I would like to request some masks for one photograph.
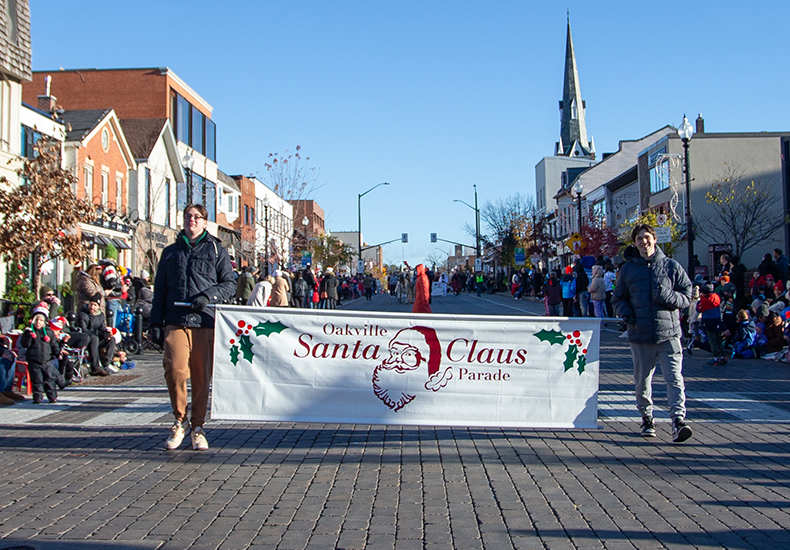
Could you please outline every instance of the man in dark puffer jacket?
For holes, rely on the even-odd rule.
[[[192,447],[196,450],[208,450],[208,444],[203,427],[207,411],[210,381],[213,369],[214,310],[207,305],[223,303],[233,295],[237,287],[228,253],[217,238],[207,232],[207,209],[201,204],[192,204],[184,208],[184,229],[177,237],[175,243],[165,248],[161,256],[155,279],[154,297],[149,320],[151,340],[164,346],[163,365],[175,421],[165,446],[169,450],[177,449],[190,431],[190,423],[187,417],[187,379],[191,379],[191,405]]]
[[[629,246],[624,255],[629,259],[620,271],[613,294],[612,303],[616,315],[625,321],[632,350],[637,406],[643,418],[642,435],[653,438],[656,434],[652,416],[653,408],[651,382],[657,360],[660,364],[667,386],[667,393],[673,425],[673,442],[681,442],[691,438],[692,431],[685,423],[685,391],[682,373],[682,346],[680,340],[681,331],[678,310],[689,307],[692,287],[689,277],[679,263],[665,256],[662,250],[656,246],[656,232],[650,225],[640,224],[633,229],[632,236],[636,246]]]

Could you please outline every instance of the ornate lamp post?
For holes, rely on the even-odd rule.
[[[581,181],[577,180],[572,189],[573,192],[577,194],[578,208],[578,232],[580,236],[583,236],[582,231],[582,195],[584,187]]]
[[[389,185],[389,182],[382,182],[369,189],[363,193],[358,195],[358,262],[362,260],[362,248],[361,225],[361,198],[373,190],[383,185]]]
[[[688,273],[690,278],[694,279],[694,238],[692,216],[692,210],[690,184],[691,183],[690,170],[689,145],[690,140],[693,134],[693,128],[685,115],[678,131],[678,135],[682,141],[684,149],[685,171],[686,212],[687,234],[688,266]]]
[[[264,196],[263,202],[264,208],[264,231],[265,245],[264,249],[265,257],[265,272],[268,276],[269,272],[269,260],[270,256],[269,251],[269,243],[268,220],[268,216],[269,200],[267,196]]]
[[[181,160],[181,163],[186,172],[187,179],[186,192],[186,204],[192,204],[192,169],[195,161],[193,155],[186,153]]]

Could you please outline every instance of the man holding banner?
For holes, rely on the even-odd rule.
[[[154,298],[150,316],[150,338],[164,347],[163,367],[175,420],[165,446],[169,450],[177,449],[190,430],[190,423],[187,419],[187,379],[191,379],[192,399],[192,447],[196,450],[208,450],[208,444],[202,427],[206,417],[210,383],[213,365],[213,351],[215,316],[213,309],[206,306],[224,302],[234,294],[236,287],[229,255],[219,240],[207,232],[207,211],[203,205],[187,205],[184,211],[184,230],[176,237],[176,242],[164,249],[157,270],[154,288]]]
[[[655,437],[656,432],[653,420],[652,379],[657,361],[661,364],[662,372],[667,385],[667,395],[673,427],[673,441],[679,443],[691,438],[692,431],[685,423],[685,391],[682,373],[682,346],[680,340],[681,332],[678,309],[689,307],[692,287],[689,277],[679,263],[665,256],[662,250],[656,246],[656,233],[654,228],[646,224],[639,224],[631,231],[635,245],[627,248],[624,255],[628,260],[621,270],[613,292],[612,303],[616,315],[625,321],[633,358],[636,400],[638,408],[643,418],[641,432],[643,437]]]

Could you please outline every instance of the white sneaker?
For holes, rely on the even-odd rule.
[[[209,449],[209,445],[205,436],[205,433],[202,427],[196,427],[191,434],[192,446],[193,450],[205,451]]]
[[[182,444],[184,437],[189,433],[190,429],[188,420],[184,420],[183,422],[175,421],[173,425],[170,429],[170,435],[167,440],[165,446],[165,450],[175,450]]]
[[[120,369],[119,369],[112,364],[109,364],[106,368],[109,372],[114,374],[119,372]]]

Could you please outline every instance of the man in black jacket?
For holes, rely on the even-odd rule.
[[[184,229],[177,237],[175,243],[164,249],[157,270],[154,287],[154,297],[149,320],[151,339],[164,347],[163,365],[175,421],[165,446],[169,450],[177,449],[190,429],[190,423],[187,419],[187,379],[191,379],[192,398],[191,403],[192,448],[196,450],[207,450],[208,445],[203,428],[207,411],[209,385],[213,368],[214,312],[208,305],[224,302],[235,294],[236,285],[229,255],[218,239],[206,232],[208,212],[202,204],[187,205],[184,211]]]
[[[644,437],[655,437],[656,433],[653,420],[652,379],[658,361],[667,385],[667,394],[673,426],[673,441],[678,443],[689,439],[693,433],[685,423],[685,388],[682,373],[682,346],[680,340],[679,310],[689,306],[691,297],[691,282],[684,269],[675,261],[669,258],[657,247],[655,230],[650,225],[640,224],[631,231],[635,246],[629,246],[624,254],[629,260],[622,267],[616,281],[612,302],[615,313],[625,321],[632,353],[637,406],[643,418],[641,430]]]

